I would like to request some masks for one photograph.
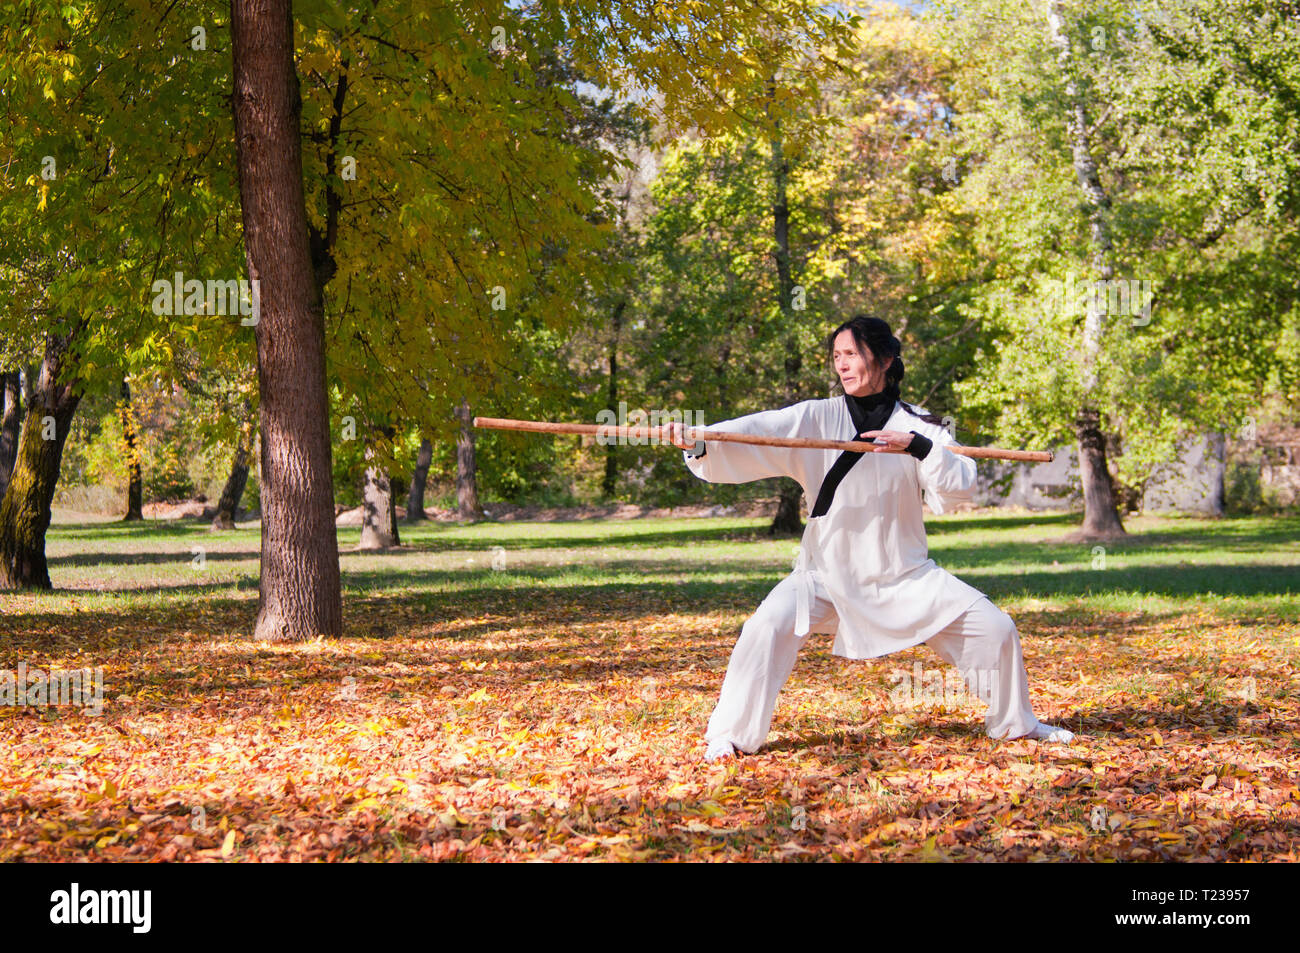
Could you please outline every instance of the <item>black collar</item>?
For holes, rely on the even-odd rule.
[[[894,396],[885,390],[862,397],[845,394],[846,403],[855,429],[852,439],[857,439],[862,432],[881,429],[892,414],[895,404]]]
[[[864,396],[859,396],[851,395],[846,393],[845,396],[850,401],[858,405],[860,409],[867,411],[885,402],[889,401],[890,396],[887,390],[882,389],[881,391]]]

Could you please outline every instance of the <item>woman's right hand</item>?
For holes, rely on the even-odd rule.
[[[666,440],[672,444],[684,450],[693,450],[696,445],[694,441],[687,442],[684,437],[684,425],[679,422],[672,422],[662,425],[661,432]]]

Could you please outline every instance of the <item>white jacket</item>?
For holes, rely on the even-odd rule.
[[[919,644],[944,628],[985,595],[936,565],[929,557],[922,516],[922,495],[937,515],[972,497],[976,476],[975,460],[942,449],[954,442],[944,428],[923,421],[897,404],[882,429],[923,434],[934,444],[924,460],[897,453],[866,453],[845,475],[826,514],[808,520],[793,575],[797,585],[796,636],[809,632],[809,609],[814,591],[810,571],[817,570],[839,616],[832,653],[847,658],[873,658]],[[773,477],[791,477],[801,484],[811,506],[822,482],[842,451],[764,446],[705,440],[706,455],[696,458],[682,451],[687,465],[695,475],[709,482],[738,483]],[[709,430],[791,438],[858,439],[844,397],[805,401],[777,410],[765,411],[705,426]]]

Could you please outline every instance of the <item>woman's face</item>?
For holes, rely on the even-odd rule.
[[[858,397],[863,397],[883,391],[885,383],[885,371],[892,359],[882,365],[877,363],[868,348],[860,350],[851,330],[845,329],[837,335],[833,348],[833,361],[845,393]]]

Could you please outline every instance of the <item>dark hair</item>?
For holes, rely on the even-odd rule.
[[[883,364],[892,358],[885,372],[885,383],[884,392],[901,404],[911,414],[929,423],[942,426],[943,418],[933,414],[924,413],[900,399],[899,385],[905,374],[905,366],[901,358],[901,343],[892,333],[888,322],[873,315],[857,314],[831,332],[826,341],[827,357],[833,372],[835,339],[845,330],[850,331],[860,350],[869,350],[878,364]]]

